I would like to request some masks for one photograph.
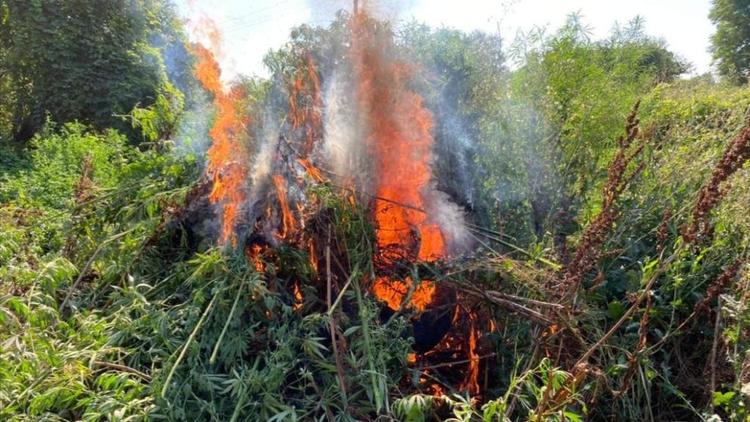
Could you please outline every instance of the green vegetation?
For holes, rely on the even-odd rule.
[[[241,248],[215,246],[216,225],[200,148],[208,128],[200,122],[207,100],[192,77],[193,60],[170,3],[154,0],[89,2],[85,1],[0,0],[0,420],[47,420],[443,420],[750,420],[750,265],[750,133],[747,128],[750,103],[746,63],[724,54],[750,42],[737,19],[741,2],[716,0],[712,17],[720,27],[714,42],[722,79],[684,76],[688,67],[661,43],[645,34],[638,18],[600,42],[591,39],[577,16],[551,36],[534,31],[505,46],[497,36],[409,24],[394,31],[398,52],[416,62],[413,86],[434,116],[437,186],[465,208],[478,245],[472,253],[453,262],[411,265],[404,270],[415,280],[426,279],[460,290],[494,327],[482,333],[482,397],[470,397],[455,379],[408,364],[417,334],[412,310],[386,314],[369,289],[375,275],[373,221],[367,203],[355,203],[329,182],[311,186],[305,235],[317,241],[317,269],[310,250],[279,242],[256,262]],[[241,109],[254,120],[286,121],[289,81],[309,72],[310,56],[324,79],[345,52],[349,16],[343,13],[327,28],[302,26],[294,30],[288,44],[265,57],[272,77],[236,81],[247,93]],[[431,377],[444,388],[442,397],[428,393],[422,379]]]
[[[0,80],[4,80],[9,102],[2,108],[13,112],[12,130],[16,138],[27,139],[42,127],[47,114],[57,123],[77,120],[91,124],[100,129],[115,126],[122,130],[126,128],[116,116],[129,113],[135,105],[154,103],[157,92],[168,82],[162,53],[183,42],[171,8],[163,2],[150,0],[90,2],[3,0],[0,4],[0,32],[3,42],[0,65]]]
[[[711,20],[717,25],[717,31],[712,37],[712,52],[718,68],[719,73],[732,82],[738,84],[747,84],[750,73],[750,46],[748,42],[750,35],[750,2],[743,0],[713,0],[713,5],[710,15]]]

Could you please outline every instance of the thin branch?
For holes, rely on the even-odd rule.
[[[64,310],[67,303],[80,282],[81,282],[83,278],[88,272],[93,263],[105,246],[135,230],[134,228],[118,234],[100,243],[97,248],[89,259],[73,284],[69,289],[65,297],[60,306],[60,313]]]
[[[577,367],[585,363],[597,349],[603,345],[637,310],[642,302],[650,292],[654,284],[659,277],[677,257],[677,253],[675,253],[662,263],[658,269],[654,272],[641,293],[633,304],[612,327],[609,331],[584,353],[574,366]]]
[[[332,344],[332,347],[336,365],[338,382],[341,389],[342,398],[346,408],[347,401],[347,389],[345,379],[343,364],[338,348],[337,331],[336,319],[333,313],[332,292],[331,263],[330,238],[330,229],[329,231],[329,236],[325,251],[326,263],[326,275],[327,287],[326,302],[329,309],[329,327]]]
[[[122,372],[127,372],[135,375],[147,382],[151,382],[152,379],[151,376],[128,366],[111,362],[101,361],[94,361],[93,364],[94,365],[118,370]]]
[[[718,340],[720,335],[721,315],[721,296],[719,296],[718,300],[715,323],[714,328],[714,334],[711,352],[710,361],[710,387],[712,395],[716,390],[716,369],[717,363],[716,363],[718,351]]]
[[[442,363],[428,366],[421,367],[420,369],[435,369],[445,367],[450,367],[461,364],[469,363],[476,360],[480,360],[489,358],[494,357],[498,354],[494,353],[488,353],[490,354],[483,355],[476,358],[462,360]]]
[[[184,358],[189,347],[194,340],[197,334],[214,304],[218,295],[219,294],[213,296],[212,300],[209,303],[190,335],[183,347],[176,361],[170,370],[161,392],[161,396],[164,397],[169,388],[169,385],[177,369]]]

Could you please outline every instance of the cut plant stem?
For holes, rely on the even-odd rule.
[[[175,372],[184,358],[187,350],[194,339],[212,308],[216,300],[217,295],[214,295],[194,328],[185,344],[184,344],[178,357],[171,369],[166,379],[160,395],[165,398],[165,396]]]
[[[329,315],[329,326],[333,350],[337,371],[337,376],[341,390],[342,398],[344,404],[344,408],[348,407],[347,391],[343,366],[339,352],[338,347],[336,319],[332,311],[332,291],[331,268],[330,242],[326,247],[325,253],[326,259],[327,296],[327,303]],[[329,243],[330,241],[330,230],[329,232]]]
[[[243,290],[245,284],[243,279],[243,281],[238,288],[236,296],[229,314],[221,332],[213,351],[209,360],[210,364],[214,364],[215,363],[219,348],[226,333],[228,329],[230,323],[233,318],[236,309]]]

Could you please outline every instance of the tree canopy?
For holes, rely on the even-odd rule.
[[[716,26],[716,31],[711,39],[711,51],[719,73],[733,82],[739,84],[746,84],[750,75],[750,0],[713,0],[712,8],[709,16]]]
[[[42,126],[47,117],[58,122],[78,120],[101,128],[112,127],[126,128],[119,115],[127,115],[138,103],[145,106],[155,102],[158,93],[168,81],[165,65],[160,48],[165,46],[151,43],[156,39],[163,39],[165,34],[175,35],[175,18],[170,4],[153,0],[108,0],[93,2],[89,1],[45,0],[1,0],[0,5],[0,35],[3,41],[0,50],[0,89],[5,89],[8,94],[4,108],[7,114],[12,109],[12,132],[16,138],[27,139]]]

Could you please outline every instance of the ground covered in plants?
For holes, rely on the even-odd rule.
[[[533,32],[508,43],[497,35],[388,23],[366,7],[340,12],[330,26],[298,26],[282,48],[265,56],[270,76],[221,80],[221,28],[209,21],[184,24],[167,1],[143,1],[95,7],[87,3],[0,0],[0,57],[0,420],[407,420],[501,421],[518,420],[747,420],[750,416],[750,355],[748,351],[750,276],[750,90],[744,82],[710,75],[686,77],[690,66],[645,32],[638,18],[596,42],[576,15],[556,33]]]

